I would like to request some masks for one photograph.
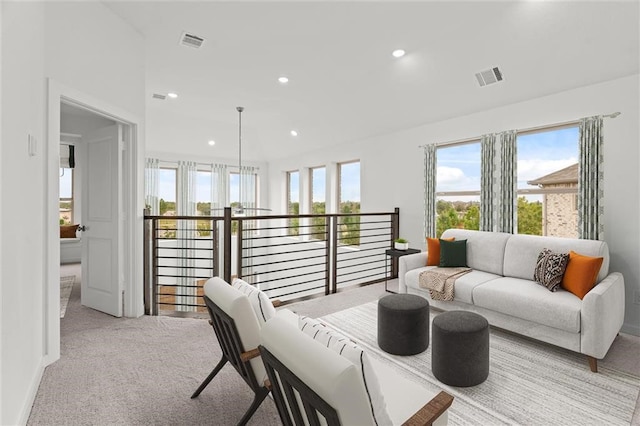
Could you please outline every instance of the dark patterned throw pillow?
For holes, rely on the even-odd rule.
[[[533,279],[538,283],[544,286],[554,293],[561,284],[569,259],[569,253],[554,253],[551,249],[544,248],[538,256]]]

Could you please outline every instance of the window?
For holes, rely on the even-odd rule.
[[[287,215],[299,215],[300,211],[299,200],[299,171],[287,172]],[[294,236],[299,236],[299,218],[293,218],[288,220],[287,227],[287,235]]]
[[[60,171],[61,175],[59,181],[59,221],[60,225],[74,224],[74,217],[73,213],[74,207],[74,194],[73,190],[74,176],[74,169],[70,168],[61,168]]]
[[[204,171],[198,170],[196,173],[196,216],[211,216],[212,190],[212,173],[209,171]],[[198,220],[197,222],[198,236],[207,237],[211,235],[211,230],[212,222],[209,220]]]
[[[436,236],[440,237],[445,230],[451,228],[457,228],[479,230],[480,200],[481,146],[479,140],[474,142],[438,147],[437,151],[437,168],[436,189],[437,203]]]
[[[360,161],[351,162],[338,164],[339,185],[338,192],[338,198],[339,212],[345,214],[353,214],[360,213]],[[339,224],[338,237],[339,244],[352,245],[360,245],[360,216],[341,217]]]
[[[311,204],[310,209],[311,214],[325,214],[326,212],[325,196],[326,192],[326,167],[318,167],[310,169],[310,193],[311,195],[310,200]],[[327,220],[323,217],[311,218],[311,238],[325,240],[327,237],[325,222]]]
[[[578,238],[577,192],[578,176],[578,151],[579,129],[577,125],[519,134],[517,138],[517,178],[518,184],[517,219],[518,233],[526,234]]]
[[[159,201],[159,214],[162,216],[176,216],[177,185],[177,170],[174,168],[160,168],[158,171],[158,192],[160,200]],[[160,236],[163,238],[175,238],[176,234],[176,221],[171,219],[164,219],[159,221],[159,227],[165,230],[160,232]]]

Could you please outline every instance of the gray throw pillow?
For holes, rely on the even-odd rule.
[[[467,267],[467,248],[466,246],[467,240],[463,240],[449,241],[440,239],[440,260],[439,267]]]
[[[555,253],[551,250],[546,248],[539,253],[533,277],[534,281],[544,286],[550,291],[555,292],[561,284],[569,259],[569,253]]]

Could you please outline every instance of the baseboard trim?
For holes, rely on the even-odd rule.
[[[621,329],[621,332],[628,334],[634,335],[640,337],[640,326],[635,325],[626,323],[624,323]]]
[[[18,424],[22,425],[26,425],[28,421],[39,386],[43,377],[43,374],[46,366],[43,357],[43,359],[39,367],[36,371],[33,380],[32,380],[28,391],[22,408],[20,411],[19,421]]]

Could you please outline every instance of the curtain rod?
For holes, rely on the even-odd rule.
[[[531,132],[544,129],[550,129],[554,128],[567,126],[572,125],[579,124],[581,119],[576,119],[578,120],[573,120],[549,125],[545,125],[533,127],[522,129],[517,129],[517,133],[524,133]],[[474,142],[479,140],[482,136],[477,136],[468,138],[467,138],[444,142],[440,142],[433,144],[436,146],[441,146],[462,144]],[[622,112],[615,112],[601,116],[607,118],[615,118],[619,116]],[[419,148],[423,148],[430,144],[425,144],[417,146]]]
[[[233,168],[237,168],[238,166],[237,164],[217,163],[210,163],[194,162],[196,165],[201,166],[206,166],[221,165]],[[159,163],[167,163],[178,164],[181,162],[179,161],[184,161],[186,160],[169,160],[157,159]],[[259,166],[243,166],[246,167],[251,167],[255,169],[259,170]]]

